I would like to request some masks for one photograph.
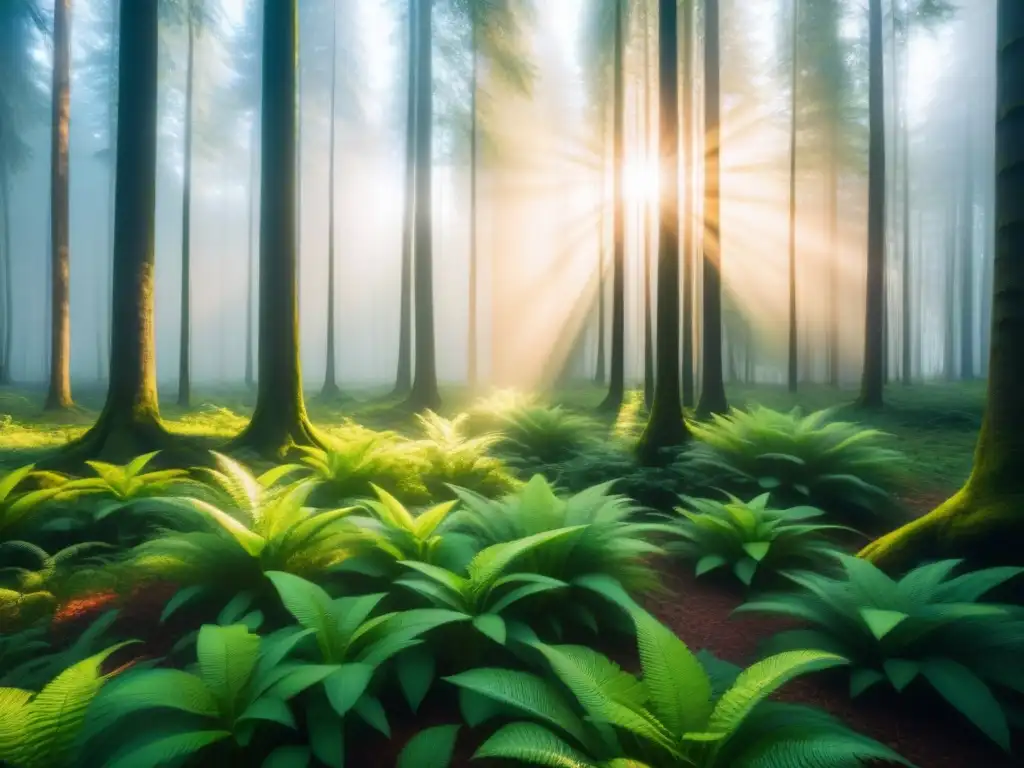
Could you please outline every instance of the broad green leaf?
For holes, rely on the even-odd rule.
[[[426,729],[413,736],[405,746],[397,759],[396,768],[448,768],[452,758],[460,725],[443,725]]]
[[[336,671],[324,679],[324,688],[332,708],[339,717],[344,716],[356,703],[365,691],[373,674],[374,668],[368,664],[358,663],[342,664]]]
[[[391,734],[385,711],[379,699],[368,694],[363,694],[351,710],[366,723],[381,733],[389,739]]]
[[[204,684],[223,706],[233,708],[249,681],[257,661],[260,648],[260,638],[242,625],[223,626],[205,625],[200,629],[197,639],[197,653],[201,679]]]
[[[600,768],[596,764],[563,740],[543,727],[532,723],[513,723],[503,727],[491,736],[473,755],[473,759],[486,758],[496,758],[517,761],[528,765],[549,768]]]
[[[727,564],[727,559],[719,555],[704,555],[697,561],[695,571],[697,577],[714,570]]]
[[[923,662],[920,673],[927,679],[940,695],[1006,752],[1010,753],[1010,735],[1006,717],[1001,706],[985,683],[966,667],[950,659],[934,658]]]
[[[756,562],[760,563],[768,553],[772,542],[768,541],[761,541],[759,542],[748,542],[743,544],[744,551]]]
[[[277,571],[267,571],[266,575],[274,585],[285,607],[303,627],[314,630],[325,661],[333,661],[330,657],[335,651],[339,643],[337,624],[333,614],[331,598],[322,587],[293,574]]]
[[[96,700],[93,706],[97,715],[106,718],[109,723],[129,713],[149,708],[169,708],[210,718],[218,716],[218,703],[213,694],[199,677],[176,669],[157,669],[127,673],[112,687]]]
[[[159,620],[162,625],[173,613],[195,599],[203,595],[207,590],[206,585],[197,585],[186,587],[178,590],[165,605]]]
[[[897,691],[902,691],[905,687],[911,683],[921,670],[920,664],[916,661],[901,659],[888,659],[883,662],[883,668],[890,682]]]
[[[867,668],[858,668],[851,671],[850,680],[850,697],[855,698],[874,685],[885,680],[885,675],[873,669]]]
[[[296,728],[296,722],[287,704],[281,699],[266,697],[253,702],[238,718],[235,723],[240,723],[250,720],[258,720],[277,723],[292,729]]]
[[[171,762],[176,758],[192,755],[211,744],[231,738],[231,733],[223,730],[191,730],[176,734],[166,735],[161,733],[155,738],[147,740],[144,736],[117,754],[113,760],[105,765],[105,768],[156,768]]]
[[[905,620],[909,618],[908,614],[898,611],[885,610],[873,608],[860,608],[859,613],[865,624],[877,640],[882,639]]]
[[[435,672],[435,663],[434,656],[427,650],[421,647],[415,647],[401,653],[396,660],[396,672],[400,687],[412,711],[416,712],[426,695],[433,681]]]
[[[260,768],[307,768],[311,758],[311,751],[308,747],[300,746],[282,746],[271,752],[263,762]]]
[[[344,729],[340,720],[327,701],[318,696],[310,698],[306,710],[306,722],[310,747],[316,758],[330,768],[344,768]]]

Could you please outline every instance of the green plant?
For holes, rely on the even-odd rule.
[[[446,483],[470,488],[486,496],[492,497],[511,491],[517,486],[517,482],[506,470],[502,461],[487,454],[503,437],[498,433],[485,433],[470,437],[466,432],[469,414],[460,414],[450,421],[429,410],[422,414],[415,415],[424,436],[413,443],[427,465],[425,477],[431,495],[436,498],[447,492]]]
[[[169,759],[193,754],[213,744],[230,740],[242,748],[249,744],[257,728],[264,728],[271,722],[294,730],[297,724],[286,702],[335,672],[337,667],[285,661],[304,633],[284,632],[260,638],[243,625],[222,626],[203,625],[196,640],[198,667],[192,672],[173,669],[152,669],[129,672],[94,701],[95,720],[90,721],[89,733],[95,740],[126,716],[162,709],[159,719],[149,723],[137,737],[122,741],[112,756],[103,763],[108,768],[147,768],[162,765]]]
[[[387,720],[381,703],[368,689],[373,677],[380,667],[397,655],[420,645],[422,635],[444,624],[468,620],[465,615],[450,610],[422,609],[371,616],[384,597],[384,593],[332,599],[320,586],[290,574],[267,573],[286,608],[305,630],[299,634],[312,636],[316,643],[316,662],[333,666],[335,671],[323,679],[323,689],[335,717],[344,717],[350,710],[388,735]],[[425,659],[419,654],[406,654],[409,664],[399,667],[402,688],[411,707],[415,710],[425,694],[433,676],[432,659]],[[319,709],[317,700],[313,700],[307,722],[326,733],[338,730],[339,725]],[[315,755],[322,751],[314,747]]]
[[[471,619],[475,629],[500,644],[504,645],[507,635],[507,625],[501,614],[523,599],[570,586],[566,582],[539,574],[526,572],[506,573],[512,565],[533,551],[579,532],[583,527],[577,526],[542,532],[523,538],[490,546],[477,553],[470,562],[465,576],[437,566],[415,561],[401,561],[417,574],[397,580],[396,584],[412,590],[433,605],[458,612]]]
[[[692,475],[704,471],[713,486],[717,482],[745,492],[769,491],[775,503],[782,505],[808,504],[825,510],[857,528],[895,527],[902,518],[891,494],[899,478],[904,462],[902,453],[878,445],[885,434],[850,422],[830,421],[833,410],[822,410],[803,417],[798,408],[786,414],[760,406],[746,411],[733,408],[727,416],[715,415],[712,423],[693,423],[690,430],[699,442],[679,460],[677,466]]]
[[[61,498],[78,498],[86,495],[100,497],[103,501],[93,507],[93,519],[99,520],[141,500],[173,494],[187,477],[186,470],[173,469],[144,472],[147,466],[160,452],[156,451],[138,456],[128,463],[120,466],[98,461],[86,461],[87,465],[95,472],[96,476],[69,480],[62,488]]]
[[[947,560],[920,566],[896,581],[867,561],[843,554],[836,555],[843,569],[836,577],[810,572],[785,574],[799,589],[794,592],[767,594],[739,607],[736,612],[783,616],[807,622],[812,626],[780,633],[765,644],[766,650],[816,648],[841,654],[851,660],[850,693],[854,697],[876,684],[887,683],[900,692],[918,678],[927,682],[951,705],[1000,746],[1009,750],[1007,719],[989,685],[1024,693],[1024,612],[1019,607],[979,602],[985,593],[1024,572],[1021,568],[990,568],[951,576],[961,561]]]
[[[496,415],[503,438],[498,447],[518,464],[548,464],[564,460],[594,444],[601,434],[600,425],[588,417],[570,412],[559,406],[530,405],[511,409]]]
[[[544,477],[535,474],[521,490],[500,500],[489,500],[466,489],[454,488],[464,506],[453,517],[454,527],[465,530],[483,546],[511,541],[557,529],[580,527],[579,533],[552,542],[525,555],[520,564],[533,572],[568,581],[580,575],[600,573],[613,577],[631,591],[653,590],[658,582],[657,575],[644,559],[662,551],[647,539],[659,527],[632,521],[639,509],[628,498],[610,492],[612,482],[595,485],[569,496],[560,496]]]
[[[78,765],[75,749],[75,742],[85,722],[87,709],[111,674],[101,674],[101,666],[108,657],[128,643],[123,643],[108,648],[65,669],[37,693],[15,688],[0,688],[0,761],[17,768],[60,768]]]
[[[429,502],[429,495],[421,477],[429,466],[415,444],[391,432],[378,432],[350,425],[346,430],[344,439],[339,439],[327,449],[304,447],[298,449],[303,454],[299,464],[284,465],[313,479],[318,496],[329,504],[346,503],[372,494],[371,483],[375,483],[407,503]]]
[[[669,551],[696,562],[695,570],[697,577],[727,566],[744,585],[749,587],[758,574],[775,573],[783,569],[828,561],[834,548],[824,535],[831,530],[852,530],[842,526],[808,522],[824,516],[823,510],[808,506],[774,509],[768,506],[769,494],[765,493],[745,503],[731,494],[725,502],[709,499],[683,497],[684,507],[675,508],[680,517],[664,529],[674,533],[680,539],[665,546]]]
[[[796,651],[767,658],[744,670],[725,691],[715,691],[710,672],[673,633],[644,611],[633,611],[643,675],[638,679],[595,651],[581,646],[554,646],[533,642],[569,696],[554,682],[531,673],[502,669],[476,669],[445,679],[474,695],[469,712],[475,723],[511,709],[534,720],[503,725],[480,748],[474,756],[509,759],[537,766],[593,768],[745,768],[798,765],[810,768],[857,765],[877,758],[910,765],[886,747],[851,731],[822,712],[764,701],[770,694],[795,677],[846,663],[841,657],[818,651]]]
[[[253,474],[239,462],[217,452],[212,452],[216,467],[198,467],[191,470],[204,482],[189,487],[198,493],[199,498],[244,519],[259,516],[261,510],[272,502],[274,496],[283,492],[277,485],[279,481],[297,469],[294,465],[279,465],[257,476]]]
[[[203,586],[210,591],[235,592],[261,586],[265,571],[277,570],[306,575],[324,572],[348,556],[358,535],[343,520],[358,511],[357,507],[318,512],[303,505],[316,484],[308,480],[294,484],[281,493],[265,496],[254,510],[233,509],[234,516],[205,501],[191,498],[167,499],[166,503],[185,513],[197,514],[211,525],[212,531],[167,532],[134,548],[129,558],[129,568],[140,575],[165,579],[179,584]]]
[[[20,493],[16,490],[34,471],[34,465],[27,465],[9,472],[0,477],[0,542],[10,539],[25,525],[34,519],[47,502],[51,501],[60,494],[65,486],[59,484],[55,486]]]
[[[45,591],[61,599],[65,598],[78,591],[85,585],[91,585],[97,580],[103,578],[98,569],[109,559],[110,555],[93,555],[82,557],[86,553],[97,550],[112,550],[113,546],[102,542],[83,542],[66,547],[51,555],[33,543],[25,541],[14,540],[0,543],[0,550],[15,550],[27,555],[36,561],[37,569],[9,566],[0,568],[0,580],[12,579],[14,587],[22,592]],[[70,567],[72,563],[76,564],[75,568]]]

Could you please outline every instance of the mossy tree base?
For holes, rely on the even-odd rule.
[[[273,461],[283,461],[296,446],[326,448],[325,441],[304,413],[295,418],[287,418],[285,414],[270,409],[266,411],[257,411],[250,422],[243,431],[223,448],[225,453],[250,452],[262,458]]]
[[[668,465],[671,461],[671,455],[666,449],[683,446],[691,437],[680,412],[678,420],[671,418],[660,418],[653,412],[636,446],[636,453],[638,461],[644,466],[652,467]]]
[[[1003,565],[1024,566],[1024,517],[1021,513],[1024,496],[981,492],[970,484],[930,513],[872,542],[858,554],[891,574],[901,573],[924,562],[951,558],[964,559],[973,568]]]
[[[617,414],[620,410],[624,401],[624,389],[613,388],[606,396],[596,408],[598,413],[607,414]]]
[[[49,469],[78,470],[87,460],[100,459],[116,463],[125,463],[139,455],[155,451],[165,452],[161,458],[167,463],[185,465],[203,460],[203,452],[184,438],[168,432],[157,416],[147,411],[117,410],[108,407],[103,411],[95,424],[82,436],[63,447],[51,458],[40,463],[41,467]]]
[[[419,413],[427,410],[431,410],[437,412],[441,408],[442,400],[439,392],[435,389],[432,390],[428,389],[419,390],[414,387],[403,402],[398,406],[398,410],[410,413]]]

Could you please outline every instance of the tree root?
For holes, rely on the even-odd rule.
[[[296,418],[287,418],[282,414],[273,410],[261,411],[257,409],[249,423],[240,434],[230,441],[222,450],[227,453],[250,452],[266,460],[281,461],[297,446],[325,448],[327,443],[303,411]]]

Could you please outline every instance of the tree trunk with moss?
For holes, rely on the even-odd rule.
[[[69,233],[69,174],[70,82],[70,0],[56,0],[54,7],[54,57],[53,68],[51,149],[51,330],[49,390],[45,404],[45,410],[62,410],[72,407],[70,379],[70,278]]]
[[[625,80],[624,64],[625,26],[623,0],[615,0],[615,47],[613,63],[614,88],[613,169],[613,258],[611,336],[609,392],[598,408],[604,412],[617,412],[623,401],[625,390],[625,204],[623,192],[623,171],[625,160]]]
[[[882,0],[869,0],[869,163],[867,270],[865,313],[865,342],[861,390],[858,402],[861,407],[876,408],[882,406],[886,374],[885,323],[885,258],[886,180],[882,21]]]
[[[706,0],[704,12],[705,28],[704,71],[705,75],[704,226],[703,249],[703,357],[701,394],[696,413],[702,418],[726,412],[728,408],[723,377],[723,332],[722,313],[720,192],[721,188],[720,67],[720,37],[718,0]]]
[[[1018,107],[1024,98],[1024,17],[1017,0],[1000,0],[998,7],[997,141],[996,242],[990,360],[986,407],[971,475],[963,488],[936,510],[870,544],[860,554],[888,571],[900,572],[923,561],[944,558],[965,558],[972,568],[996,565],[1024,566],[1024,511],[1024,398],[1020,397],[1020,383],[1024,378],[1024,229],[1024,212],[1019,203],[1024,195],[1024,115]]]
[[[105,405],[94,427],[64,448],[53,462],[71,464],[100,455],[121,459],[173,444],[160,419],[157,394],[154,331],[154,250],[157,150],[157,57],[159,0],[122,0],[119,50],[118,127],[111,324],[111,349],[108,388]]]
[[[677,54],[678,50],[677,0],[659,0],[659,56],[660,150],[662,190],[660,202],[657,286],[657,365],[650,417],[638,444],[638,456],[642,462],[649,465],[658,463],[664,456],[663,449],[681,445],[690,436],[683,418],[680,387],[679,348],[680,323],[679,288],[680,268],[678,183],[679,171],[678,145],[679,139]]]
[[[297,290],[296,185],[296,107],[297,15],[296,0],[264,0],[263,95],[261,114],[261,195],[259,256],[258,375],[257,402],[250,422],[240,435],[228,445],[228,450],[251,449],[266,457],[280,458],[294,445],[320,445],[320,440],[308,418],[304,404],[299,352],[299,328]]]
[[[417,411],[439,408],[441,400],[437,382],[433,303],[432,153],[433,93],[432,58],[432,0],[419,0],[416,17],[417,41],[417,114],[415,236],[414,282],[415,316],[415,360],[413,383],[404,407]]]

